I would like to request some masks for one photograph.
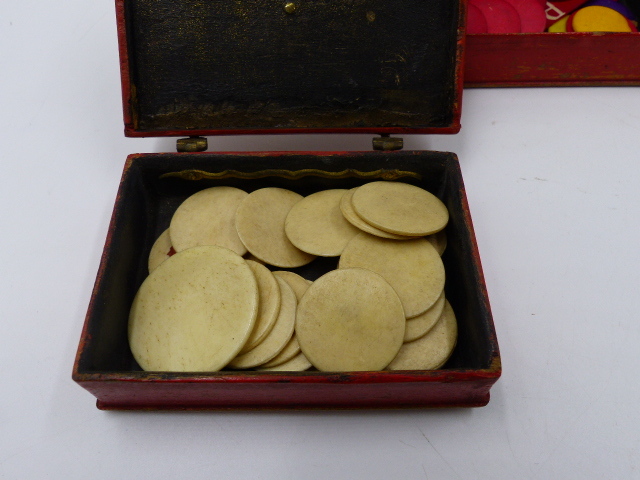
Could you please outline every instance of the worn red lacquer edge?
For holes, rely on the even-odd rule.
[[[464,65],[466,54],[466,24],[467,0],[461,0],[459,3],[459,12],[457,40],[455,86],[456,90],[454,110],[454,123],[457,127],[456,133],[460,131],[461,125],[462,104],[464,84]]]
[[[117,31],[121,78],[121,89],[124,121],[125,125],[125,130],[133,128],[132,103],[132,86],[130,80],[130,72],[125,19],[125,0],[115,0],[116,13]]]
[[[471,245],[471,254],[474,264],[476,277],[475,282],[481,293],[480,297],[486,309],[492,317],[491,309],[479,251],[469,205],[467,200],[466,191],[460,166],[458,160],[455,163],[455,171],[460,187],[460,199],[464,221]],[[500,377],[502,369],[501,360],[495,327],[495,324],[492,319],[489,326],[490,328],[489,335],[491,343],[492,358],[490,371],[494,372],[496,379]]]
[[[325,129],[309,128],[298,128],[294,129],[290,128],[274,129],[232,129],[202,130],[178,130],[146,131],[138,130],[130,125],[125,125],[125,135],[128,137],[154,137],[177,136],[211,136],[234,135],[263,135],[286,134],[404,134],[453,134],[458,133],[460,129],[460,124],[449,127],[410,128],[404,127],[379,127],[329,128]],[[459,107],[457,107],[456,115],[459,123],[460,116]]]
[[[478,370],[468,369],[435,370],[431,371],[398,371],[325,373],[321,372],[301,372],[293,374],[276,372],[262,373],[244,371],[240,373],[224,371],[212,373],[188,372],[173,373],[169,372],[109,372],[85,374],[80,374],[76,380],[84,382],[103,382],[107,381],[120,382],[187,383],[221,383],[244,384],[267,383],[287,383],[312,384],[320,383],[331,384],[361,384],[421,382],[427,381],[432,382],[450,383],[472,379],[498,379],[501,373],[500,365],[494,361],[490,368]]]
[[[117,217],[117,213],[122,210],[118,207],[123,200],[121,188],[132,164],[135,158],[141,156],[141,154],[135,154],[127,156],[125,163],[118,190],[107,233],[105,243],[101,257],[98,271],[92,292],[88,310],[85,319],[73,367],[72,379],[79,382],[87,376],[79,372],[79,363],[87,342],[91,340],[91,336],[88,333],[88,329],[91,312],[94,311],[97,294],[101,282],[107,265],[108,255],[112,241]]]
[[[584,86],[610,86],[640,85],[640,64],[637,60],[637,53],[640,48],[640,33],[619,33],[615,32],[597,33],[579,32],[581,33],[524,33],[502,34],[479,34],[469,35],[467,39],[467,53],[465,65],[465,87]]]

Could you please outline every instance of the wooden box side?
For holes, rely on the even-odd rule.
[[[640,50],[640,33],[534,33],[530,34],[479,34],[466,36],[465,87],[579,86],[606,85],[616,86],[631,85],[640,85],[640,63],[637,58]]]
[[[435,372],[427,378],[412,374],[395,373],[391,379],[389,374],[375,378],[375,373],[365,372],[341,375],[312,375],[263,374],[253,382],[240,377],[226,381],[174,381],[158,379],[152,382],[138,381],[81,380],[80,384],[98,398],[97,405],[99,409],[133,410],[177,410],[230,409],[287,409],[352,408],[365,409],[388,408],[459,407],[479,407],[487,404],[490,397],[490,389],[500,375],[495,369],[482,372]]]

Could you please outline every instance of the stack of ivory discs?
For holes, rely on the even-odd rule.
[[[350,190],[337,189],[320,191],[305,197],[281,188],[262,188],[249,194],[234,187],[213,187],[195,193],[178,207],[167,230],[154,243],[149,258],[149,274],[134,299],[129,318],[129,341],[134,358],[145,371],[217,371],[224,368],[269,371],[302,371],[313,367],[321,371],[423,370],[441,368],[451,355],[457,340],[457,320],[444,294],[445,272],[440,256],[446,247],[444,228],[448,221],[448,210],[437,197],[418,187],[404,183],[378,181]],[[313,282],[285,269],[306,265],[318,257],[340,257],[337,270],[330,271]]]

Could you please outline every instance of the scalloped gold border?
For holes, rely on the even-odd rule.
[[[220,179],[230,178],[251,179],[256,179],[274,176],[295,180],[307,176],[316,176],[326,178],[348,178],[350,177],[368,179],[375,178],[386,180],[395,180],[404,177],[410,177],[421,180],[423,176],[417,173],[408,171],[380,169],[375,171],[365,172],[353,169],[348,169],[337,172],[333,172],[315,169],[305,169],[296,171],[277,169],[270,169],[253,172],[245,172],[234,170],[226,170],[214,173],[200,170],[191,169],[177,172],[171,172],[161,175],[160,178],[168,178],[173,177],[185,180]]]

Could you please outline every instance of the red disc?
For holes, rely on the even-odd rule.
[[[487,22],[485,17],[481,10],[476,6],[472,4],[468,4],[467,17],[467,34],[472,34],[487,33],[488,31]]]
[[[520,33],[521,25],[518,13],[514,7],[505,0],[471,0],[471,3],[479,8],[483,14],[486,20],[488,33]]]
[[[545,7],[537,0],[506,0],[517,10],[521,23],[521,33],[532,33],[543,32],[546,27],[546,18]]]

